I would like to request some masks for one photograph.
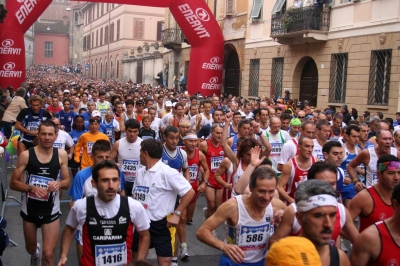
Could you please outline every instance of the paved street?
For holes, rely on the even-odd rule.
[[[4,215],[8,223],[6,230],[12,240],[16,242],[18,246],[9,245],[4,252],[2,257],[3,265],[28,265],[29,263],[30,257],[25,250],[23,233],[22,230],[22,220],[19,214],[20,210],[20,205],[11,199],[7,200]],[[219,261],[220,251],[209,247],[201,243],[196,239],[195,234],[203,221],[202,209],[206,204],[205,197],[201,196],[196,207],[195,215],[193,224],[187,226],[187,232],[189,252],[191,256],[187,261],[178,263],[181,265],[200,266],[200,265],[217,266]],[[61,229],[59,239],[61,235],[69,209],[68,198],[66,191],[65,191],[62,199],[61,208],[63,214],[61,217]],[[69,259],[67,265],[74,266],[78,265],[76,254],[75,243],[72,244],[69,254]],[[148,260],[156,264],[156,256],[154,250],[150,250],[148,257]],[[223,225],[217,230],[219,238],[223,236],[224,230]],[[9,191],[9,196],[14,196],[19,199],[20,194],[14,191]],[[60,247],[58,243],[55,253],[55,258],[59,258]],[[38,242],[41,242],[41,234],[39,229],[38,232]]]

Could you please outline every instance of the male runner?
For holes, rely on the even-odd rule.
[[[174,250],[174,246],[171,239],[175,239],[175,230],[168,230],[178,226],[181,214],[189,204],[195,193],[190,184],[178,171],[163,163],[162,160],[163,147],[161,143],[154,139],[148,139],[141,142],[140,158],[141,164],[145,166],[139,169],[132,193],[134,198],[143,204],[150,219],[150,247],[155,247],[156,251],[158,264],[161,266],[171,266]],[[134,243],[132,249],[136,259],[138,250],[138,236],[135,230],[134,237]],[[179,205],[175,206],[177,195],[181,197]],[[173,266],[178,265],[175,260]]]
[[[282,172],[283,165],[287,163],[290,159],[298,155],[298,140],[301,138],[306,137],[313,138],[315,131],[315,124],[311,121],[305,120],[301,125],[300,130],[300,134],[298,137],[294,138],[284,144],[282,148],[282,151],[279,157],[277,169]],[[296,120],[298,120],[299,121],[300,120],[296,118]]]
[[[56,127],[53,121],[47,120],[42,122],[38,127],[38,133],[39,145],[21,153],[18,160],[16,168],[13,172],[9,183],[10,189],[22,192],[22,208],[20,214],[23,220],[23,227],[26,250],[31,256],[31,265],[40,266],[40,246],[37,242],[37,229],[41,227],[43,243],[42,259],[45,266],[50,265],[54,265],[54,253],[58,240],[60,223],[59,220],[60,212],[59,189],[68,189],[70,182],[67,153],[63,150],[52,147],[57,137]],[[62,180],[59,180],[60,172]]]
[[[245,265],[264,266],[265,254],[268,249],[268,239],[273,233],[274,227],[273,220],[278,209],[285,209],[285,205],[279,200],[274,198],[276,183],[276,173],[271,169],[263,167],[255,170],[250,177],[250,195],[242,195],[234,197],[221,205],[217,210],[214,215],[207,219],[197,232],[196,235],[200,241],[223,252],[220,261],[220,265]],[[227,226],[226,243],[212,236],[212,231],[225,222]]]
[[[269,130],[266,131],[265,134],[272,147],[272,150],[270,154],[270,158],[273,164],[274,169],[277,170],[278,176],[280,176],[281,172],[277,169],[279,157],[282,151],[283,145],[287,142],[288,142],[292,139],[289,135],[287,131],[285,131],[281,130],[281,122],[280,118],[275,117],[271,117],[273,118],[270,118],[270,126]]]
[[[274,234],[270,239],[270,245],[280,239],[290,235],[298,236],[301,231],[301,226],[296,218],[297,207],[295,203],[291,203],[285,210],[282,216],[282,219]],[[342,204],[338,204],[337,209],[337,216],[331,243],[336,245],[336,241],[341,231],[343,231],[346,235],[353,243],[358,235],[358,232],[354,225],[352,218],[349,212]],[[323,162],[317,162],[308,170],[307,180],[317,179],[327,181],[336,191],[337,175],[337,168],[331,164]],[[337,244],[340,248],[340,241]]]
[[[68,193],[71,198],[70,207],[74,206],[76,201],[85,197],[93,196],[97,195],[98,191],[92,184],[92,166],[90,166],[78,172],[73,180],[72,184]],[[109,141],[105,140],[98,140],[94,143],[91,156],[93,157],[94,165],[96,165],[106,160],[110,160],[111,152],[111,147]],[[82,247],[83,243],[82,238],[82,226],[78,226],[75,236],[77,246],[77,250],[78,260],[80,261],[83,251]],[[125,181],[121,171],[120,176],[121,180],[120,187],[118,191],[121,195],[125,195],[124,190],[124,185]]]
[[[289,130],[288,132],[291,138],[296,138],[300,135],[299,134],[301,127],[302,123],[301,123],[300,119],[296,118],[292,118],[290,121],[289,126]]]
[[[16,118],[15,129],[21,132],[18,142],[17,146],[18,156],[20,156],[22,152],[30,148],[35,146],[34,141],[38,134],[38,129],[41,122],[52,118],[50,113],[48,111],[41,109],[43,104],[43,99],[38,95],[33,95],[29,100],[29,107],[21,110]]]
[[[314,144],[312,139],[308,137],[304,137],[299,140],[298,146],[299,154],[292,158],[284,165],[282,170],[282,174],[278,181],[277,188],[279,194],[281,199],[285,201],[288,205],[294,202],[294,197],[297,186],[302,182],[306,181],[309,168],[318,160],[312,155]]]
[[[184,147],[180,147],[187,153],[188,166],[190,174],[190,183],[192,187],[195,192],[194,196],[190,203],[186,208],[187,214],[187,224],[192,224],[198,193],[204,193],[209,176],[210,172],[207,163],[205,155],[198,150],[197,145],[197,141],[198,143],[196,132],[193,130],[189,130],[184,133],[183,141],[184,143]],[[200,170],[201,166],[204,172],[202,176],[203,181],[200,186],[198,178]]]
[[[343,147],[341,143],[337,141],[329,141],[324,144],[324,145],[322,149],[324,160],[325,161],[330,164],[337,168],[337,180],[336,187],[338,199],[339,202],[340,200],[340,194],[343,188],[344,172],[340,167],[341,163],[343,160],[344,155],[344,151]]]
[[[350,259],[351,259],[352,265],[358,265],[362,266],[369,265],[373,266],[388,265],[398,265],[400,258],[400,201],[400,185],[398,184],[394,189],[391,198],[392,205],[394,209],[394,213],[392,217],[386,219],[378,222],[364,230],[357,239],[354,245]]]
[[[301,232],[299,236],[308,238],[315,246],[320,256],[322,265],[325,266],[350,266],[349,260],[346,254],[336,247],[331,245],[332,238],[337,212],[336,192],[331,185],[325,181],[319,180],[309,180],[302,183],[297,187],[297,191],[295,197],[297,209],[296,216],[297,219],[302,228]]]
[[[220,205],[222,201],[223,187],[217,183],[214,177],[215,172],[216,172],[225,156],[222,145],[221,144],[223,131],[223,127],[219,124],[213,124],[211,128],[211,138],[207,139],[199,144],[199,150],[205,154],[209,170],[210,170],[210,176],[206,184],[207,186],[205,192],[206,197],[207,201],[207,210],[205,214],[205,218],[210,217]]]
[[[92,173],[92,185],[97,191],[97,195],[88,197],[78,200],[70,210],[62,236],[60,257],[58,266],[66,265],[68,252],[76,230],[77,226],[83,226],[82,232],[83,242],[83,255],[80,261],[80,265],[84,266],[99,265],[127,265],[131,260],[131,248],[133,240],[132,232],[135,227],[135,233],[139,235],[138,252],[137,259],[144,259],[147,254],[150,241],[149,228],[150,221],[143,206],[138,202],[129,197],[116,195],[121,182],[119,168],[115,163],[108,161],[104,161],[94,165]]]
[[[236,155],[238,147],[237,144],[239,138],[245,138],[249,137],[249,133],[251,125],[251,123],[250,119],[241,119],[238,125],[238,134],[235,135],[227,140],[227,144],[230,148],[231,147],[232,150]]]
[[[331,126],[329,122],[326,120],[319,120],[316,125],[316,135],[315,133],[316,138],[314,140],[314,145],[313,156],[319,159],[320,160],[324,160],[324,156],[323,153],[322,148],[329,138],[331,130]]]
[[[378,130],[376,134],[377,147],[370,147],[367,149],[361,151],[347,166],[347,170],[350,177],[354,183],[355,188],[358,192],[366,187],[368,188],[372,186],[377,183],[378,179],[377,172],[377,162],[379,158],[385,154],[391,154],[395,156],[400,157],[400,151],[397,151],[392,145],[393,141],[392,134],[389,130]],[[359,181],[355,173],[355,169],[359,164],[364,164],[366,167],[366,175],[365,184]]]
[[[354,220],[360,215],[360,224],[359,231],[361,232],[371,225],[379,221],[385,220],[393,215],[393,209],[391,203],[391,197],[394,188],[400,181],[400,161],[398,157],[388,154],[383,154],[377,161],[377,178],[379,181],[372,186],[359,192],[351,201],[349,205],[349,210]]]
[[[352,198],[356,195],[353,181],[347,171],[347,165],[357,156],[361,149],[357,147],[358,141],[360,134],[360,128],[354,125],[349,125],[344,131],[344,139],[346,140],[344,144],[344,157],[341,163],[340,168],[344,171],[344,175],[343,186],[341,193],[343,203],[347,208]],[[356,167],[355,169],[357,176],[362,175],[366,172],[358,167]]]

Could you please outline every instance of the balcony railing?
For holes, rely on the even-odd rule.
[[[331,7],[319,7],[309,6],[308,7],[296,8],[292,8],[288,9],[285,13],[281,14],[272,14],[271,31],[271,36],[276,37],[290,33],[293,33],[303,31],[329,31]]]
[[[162,31],[162,43],[164,46],[165,47],[169,49],[174,49],[179,48],[184,40],[184,36],[181,30],[179,29],[166,29]]]

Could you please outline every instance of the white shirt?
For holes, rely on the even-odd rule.
[[[280,164],[284,165],[292,158],[296,156],[297,148],[297,146],[293,140],[293,139],[284,144],[282,148],[282,151],[280,155],[278,160],[278,164]],[[298,143],[298,141],[299,140],[295,139],[296,143]]]
[[[154,130],[156,133],[156,138],[158,141],[159,137],[159,132],[162,127],[163,123],[162,125],[162,120],[160,118],[156,117],[155,116],[154,122],[153,120],[150,126],[150,128]]]
[[[70,135],[66,132],[62,130],[60,130],[59,129],[57,138],[55,141],[53,145],[53,147],[55,147],[59,149],[65,150],[65,147],[72,147],[74,144],[74,142]]]
[[[163,128],[168,126],[169,124],[169,119],[173,117],[173,116],[172,112],[165,114],[161,120],[162,120],[162,126]]]
[[[200,128],[205,125],[207,124],[211,124],[213,123],[213,119],[211,113],[210,115],[210,119],[206,118],[206,116],[202,113],[200,113],[200,114],[202,118],[201,122],[200,123]],[[192,128],[196,128],[196,122],[197,116],[193,116],[190,121],[191,122],[191,126]]]
[[[145,207],[148,215],[151,221],[158,221],[164,218],[168,215],[174,212],[177,194],[182,197],[192,188],[188,180],[185,179],[181,173],[165,164],[160,159],[153,167],[147,170],[145,167],[140,168],[132,191],[133,197],[136,198],[135,192],[142,189],[142,191],[148,189],[145,197],[140,197],[142,203]]]
[[[135,230],[141,231],[148,230],[150,226],[150,221],[145,210],[141,204],[128,196],[129,211],[130,213],[130,218],[135,227]],[[82,226],[86,220],[86,213],[87,208],[86,203],[86,197],[75,202],[73,206],[70,210],[67,219],[66,224],[73,228],[77,228],[79,224]],[[115,217],[119,211],[120,205],[120,195],[117,194],[113,200],[107,203],[102,202],[97,196],[94,197],[96,209],[99,215],[107,219]]]

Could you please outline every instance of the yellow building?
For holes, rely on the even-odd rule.
[[[208,5],[219,23],[225,38],[225,54],[222,92],[250,97],[263,96],[283,96],[285,90],[289,90],[293,98],[302,101],[306,100],[319,107],[347,105],[351,108],[355,108],[360,112],[366,110],[373,112],[380,111],[387,115],[392,115],[399,110],[399,96],[400,60],[399,56],[400,40],[399,26],[400,0],[330,0],[320,1],[315,7],[314,0],[277,0],[272,2],[264,0],[207,0]],[[183,43],[184,37],[171,40],[166,33],[163,37],[164,46],[172,49],[164,55],[164,62],[169,69],[169,86],[174,75],[180,72],[188,73],[190,45]],[[180,31],[167,9],[165,31]]]

